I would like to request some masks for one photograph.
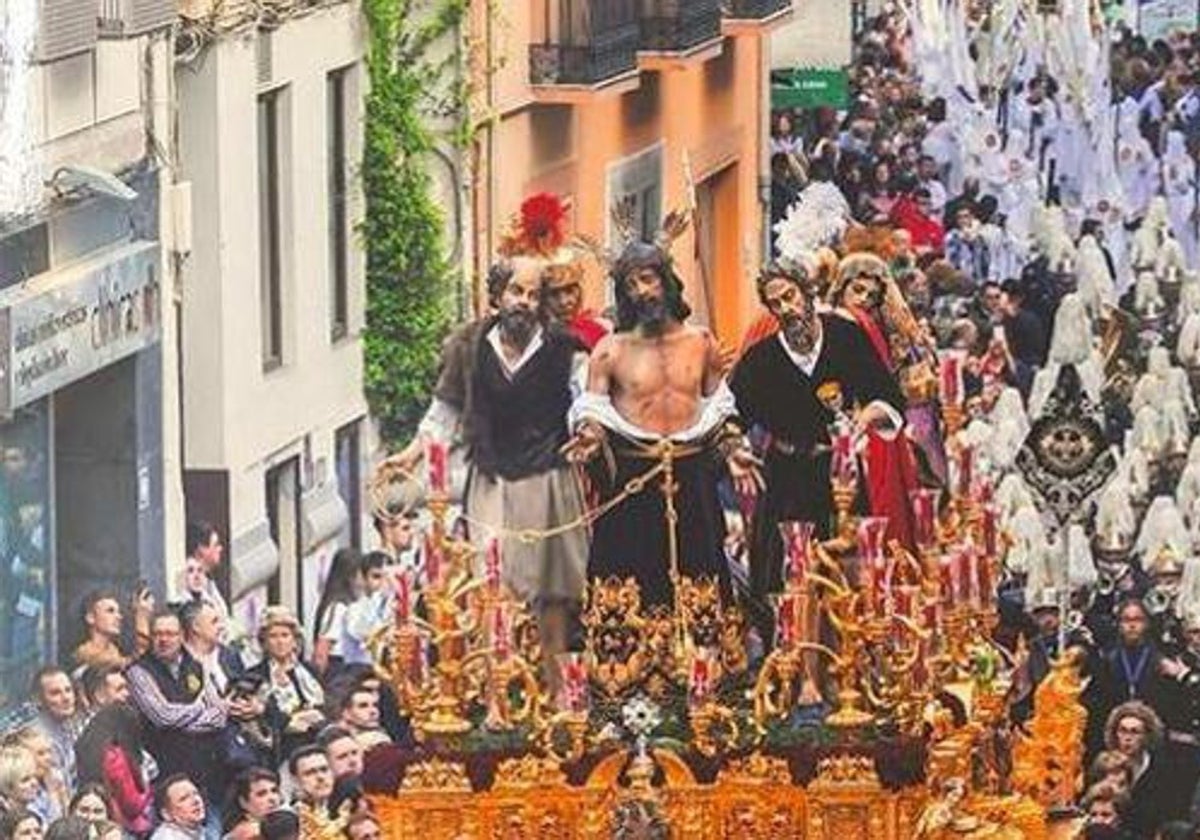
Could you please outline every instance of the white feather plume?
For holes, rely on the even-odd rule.
[[[818,248],[832,245],[839,241],[848,228],[851,215],[850,207],[841,191],[833,184],[826,182],[814,182],[802,191],[797,200],[789,209],[785,218],[775,225],[774,230],[778,234],[777,247],[781,256],[786,260],[801,261]]]

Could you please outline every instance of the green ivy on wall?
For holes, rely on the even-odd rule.
[[[451,273],[443,231],[443,216],[434,197],[428,167],[435,140],[429,117],[438,108],[439,80],[446,80],[455,101],[460,82],[446,78],[451,59],[436,59],[433,48],[462,22],[469,0],[362,0],[367,30],[367,66],[370,88],[366,98],[362,174],[366,213],[360,228],[366,255],[365,390],[385,443],[392,447],[412,435],[428,402],[438,367],[441,343],[450,323]]]

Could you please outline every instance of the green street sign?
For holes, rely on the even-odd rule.
[[[846,71],[839,69],[811,68],[797,68],[789,73],[785,72],[772,74],[773,78],[771,100],[772,108],[811,108],[828,107],[843,109],[849,105],[849,81]]]

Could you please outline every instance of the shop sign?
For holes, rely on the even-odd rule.
[[[0,340],[4,349],[3,368],[0,372],[0,408],[10,411],[34,401],[159,341],[161,326],[161,287],[160,248],[158,242],[138,242],[125,245],[100,258],[34,278],[23,286],[10,288],[0,299]]]
[[[772,85],[772,108],[809,108],[829,107],[841,110],[849,105],[849,81],[846,71],[839,69],[817,68],[800,68],[792,72],[790,78],[785,77],[780,84]]]
[[[1140,0],[1137,11],[1137,28],[1139,33],[1149,41],[1166,38],[1175,32],[1190,31],[1196,28],[1198,17],[1197,0]]]

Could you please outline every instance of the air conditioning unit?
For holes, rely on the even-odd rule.
[[[174,0],[99,0],[99,33],[101,37],[114,38],[123,38],[135,36],[159,29],[171,26],[175,19],[176,9]]]

